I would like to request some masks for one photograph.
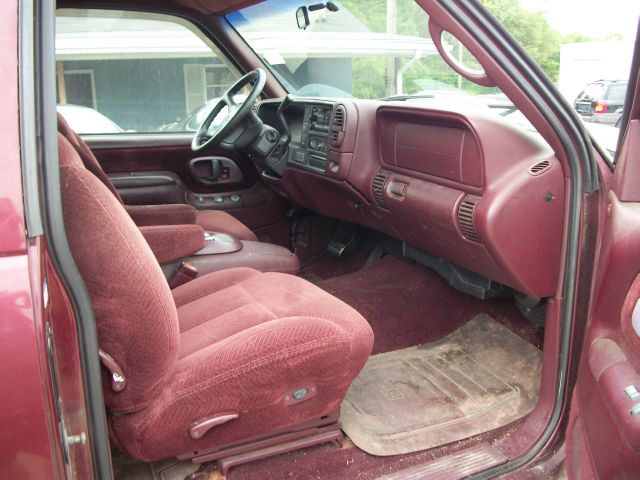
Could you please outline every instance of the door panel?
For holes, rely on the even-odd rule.
[[[145,205],[164,204],[185,203],[185,188],[177,175],[171,172],[130,172],[128,173],[118,173],[109,175],[109,178],[114,185],[125,204],[130,205]]]
[[[212,209],[228,211],[253,230],[261,230],[286,221],[287,203],[261,182],[251,162],[235,152],[211,149],[205,153],[195,153],[190,149],[191,135],[156,134],[152,135],[138,135],[84,136],[85,140],[93,151],[105,171],[114,183],[125,203],[138,205],[176,203],[188,203],[199,209]],[[202,157],[221,159],[223,170],[228,169],[228,176],[221,175],[217,181],[204,183],[197,177],[209,174],[204,170],[194,170],[189,167],[191,161]]]
[[[599,245],[587,330],[572,407],[570,429],[568,436],[567,465],[571,478],[640,478],[640,311],[636,306],[640,297],[640,187],[640,87],[637,76],[640,50],[637,42],[634,61],[635,75],[632,74],[629,122],[612,181],[606,199],[603,233]]]
[[[640,447],[640,415],[632,415],[632,409],[640,404],[640,398],[634,398],[631,391],[624,391],[629,387],[640,389],[640,350],[636,346],[640,338],[628,327],[631,323],[631,313],[626,305],[637,302],[640,294],[636,279],[640,270],[640,203],[620,202],[613,191],[609,196],[607,225],[600,254],[589,327],[580,367],[575,395],[578,402],[585,443],[589,446],[593,468],[599,478],[638,478],[640,474],[640,456],[634,448]],[[580,472],[574,472],[573,478],[581,478]],[[575,464],[578,470],[586,465]]]
[[[135,135],[89,136],[83,137],[92,150],[105,171],[108,175],[136,172],[158,172],[162,171],[171,172],[178,176],[189,190],[196,193],[216,193],[236,191],[252,187],[256,182],[257,176],[254,168],[247,160],[234,152],[215,150],[207,151],[206,155],[193,152],[190,147],[192,136],[166,134],[144,135],[142,139]],[[240,172],[233,181],[219,181],[212,185],[206,185],[200,182],[192,173],[189,167],[189,161],[202,157],[218,157],[227,159],[234,162]]]

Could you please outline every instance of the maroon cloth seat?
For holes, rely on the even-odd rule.
[[[247,268],[235,268],[206,275],[170,291],[159,266],[138,228],[109,189],[84,167],[77,153],[62,134],[58,135],[64,222],[71,250],[93,303],[101,350],[112,357],[125,374],[126,387],[121,391],[112,390],[108,372],[104,368],[105,403],[117,442],[133,457],[147,461],[201,451],[277,431],[336,412],[352,380],[359,373],[372,349],[373,334],[367,322],[351,307],[301,278],[281,273],[263,273]],[[216,426],[197,439],[189,433],[193,422],[230,413],[238,417]],[[298,388],[314,384],[316,394],[296,404],[286,400]]]
[[[197,210],[189,205],[182,204],[174,205],[153,205],[141,207],[133,206],[125,207],[136,223],[141,226],[195,223],[199,225],[205,230],[229,234],[241,240],[257,241],[256,235],[247,227],[229,213],[218,210]],[[122,204],[123,200],[88,146],[70,127],[62,115],[57,113],[58,130],[76,150],[86,168],[90,171],[108,188],[118,201]]]

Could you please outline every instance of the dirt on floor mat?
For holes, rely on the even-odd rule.
[[[542,357],[541,351],[487,315],[481,313],[455,331],[437,341],[419,346],[372,356],[353,383],[342,404],[341,415],[342,428],[356,446],[370,454],[384,456],[402,454],[431,448],[456,441],[509,424],[532,411],[539,397]]]

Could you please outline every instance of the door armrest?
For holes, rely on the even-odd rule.
[[[166,204],[162,205],[125,205],[125,209],[138,226],[171,225],[184,225],[196,223],[196,209],[190,205],[184,204]]]

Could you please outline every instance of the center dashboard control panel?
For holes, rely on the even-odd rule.
[[[301,129],[298,125],[290,125],[291,132],[299,132],[299,139],[294,134],[292,145],[292,153],[289,159],[289,163],[321,173],[325,173],[327,168],[327,160],[328,140],[333,109],[332,105],[305,104],[302,118],[291,118],[291,122],[302,121]]]

